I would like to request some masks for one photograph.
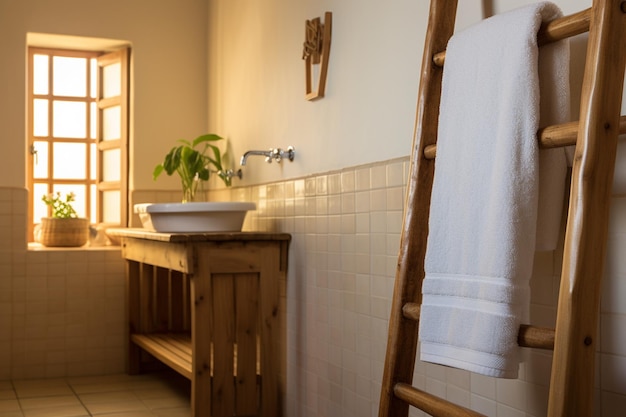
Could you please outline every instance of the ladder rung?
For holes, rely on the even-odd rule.
[[[552,148],[575,145],[576,143],[579,122],[577,121],[556,125],[548,126],[539,130],[538,133],[538,139],[540,148]],[[424,153],[424,157],[427,159],[434,159],[436,156],[436,144],[425,146]],[[619,126],[619,134],[626,134],[626,115],[620,117]]]
[[[538,40],[538,45],[543,45],[560,40],[589,31],[591,16],[591,8],[590,8],[574,14],[555,19],[544,25],[540,29],[537,36]],[[438,66],[444,66],[446,52],[442,51],[433,55],[433,63]]]
[[[539,46],[554,42],[583,33],[588,32],[590,28],[591,16],[592,9],[589,8],[570,15],[555,19],[547,23],[542,25],[538,32],[537,40]]]
[[[546,328],[528,325],[521,325],[518,334],[518,346],[541,349],[554,350],[555,329]]]
[[[410,319],[415,321],[419,321],[420,311],[420,305],[416,303],[405,303],[402,309],[403,315],[405,318]]]
[[[485,417],[485,415],[478,413],[474,411],[455,404],[433,395],[420,390],[410,385],[403,383],[398,383],[394,385],[394,395],[398,398],[414,407],[419,409],[434,417]]]
[[[552,350],[554,349],[554,343],[555,331],[552,329],[523,324],[520,327],[518,335],[518,345],[523,347]],[[418,321],[420,314],[420,305],[416,303],[405,303],[402,309],[403,315],[406,318],[411,320]]]

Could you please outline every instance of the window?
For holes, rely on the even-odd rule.
[[[71,192],[76,195],[75,209],[81,217],[88,217],[91,224],[127,225],[128,187],[128,85],[129,50],[125,49],[110,53],[53,49],[29,48],[28,104],[28,133],[29,145],[28,178],[30,194],[29,215],[29,237],[38,220],[49,215],[48,208],[41,200],[42,195],[59,192],[63,194]]]

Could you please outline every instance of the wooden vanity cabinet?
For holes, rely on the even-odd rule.
[[[284,385],[285,331],[284,314],[279,315],[281,290],[284,295],[290,234],[240,232],[235,233],[178,234],[148,232],[142,229],[117,229],[110,233],[122,239],[122,255],[126,261],[127,280],[129,344],[128,351],[128,372],[135,375],[148,366],[152,356],[191,380],[191,407],[193,417],[257,416],[270,417],[280,416]]]

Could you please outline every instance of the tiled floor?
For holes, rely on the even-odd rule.
[[[0,417],[79,417],[96,416],[119,417],[186,417],[190,415],[190,382],[172,371],[135,376],[117,375],[90,377],[74,377],[65,379],[0,381]]]

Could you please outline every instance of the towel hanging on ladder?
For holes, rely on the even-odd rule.
[[[569,44],[562,41],[537,49],[537,32],[542,22],[562,15],[557,6],[544,2],[492,17],[452,37],[447,48],[443,78],[436,163],[431,205],[420,323],[421,359],[497,377],[517,378],[519,362],[518,330],[528,313],[530,279],[535,250],[554,250],[558,234],[565,182],[566,162],[564,149],[538,150],[536,135],[539,126],[569,121]]]

